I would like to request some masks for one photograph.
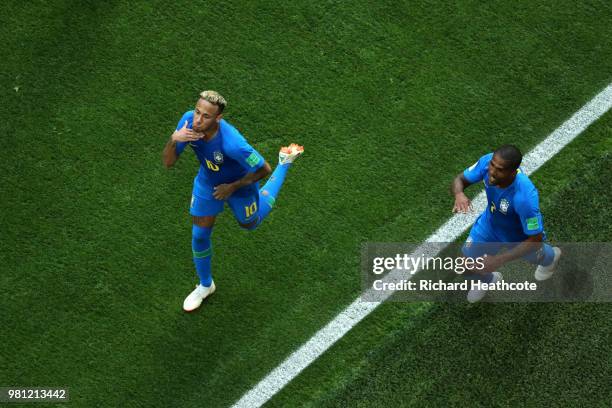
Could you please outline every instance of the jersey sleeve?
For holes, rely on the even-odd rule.
[[[252,173],[263,167],[265,161],[261,154],[255,150],[237,130],[234,130],[233,134],[228,143],[224,146],[227,154],[233,159],[237,161],[240,165],[250,173]]]
[[[516,202],[516,211],[520,218],[523,231],[526,235],[531,236],[539,234],[543,232],[543,220],[539,205],[539,196],[536,188],[532,188],[527,192],[521,195],[521,197]]]
[[[494,153],[489,153],[489,154],[482,156],[478,161],[468,168],[464,170],[463,174],[466,180],[471,183],[476,183],[482,181],[486,175],[488,170],[488,165],[492,158]]]
[[[192,128],[193,120],[193,112],[191,111],[187,111],[182,117],[179,121],[176,128],[176,131],[180,130],[184,125],[186,121],[188,123],[187,127],[190,129]],[[176,152],[177,156],[181,154],[185,148],[187,146],[188,142],[177,142],[176,145]]]

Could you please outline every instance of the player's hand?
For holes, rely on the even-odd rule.
[[[231,196],[232,195],[236,188],[231,184],[221,184],[215,187],[214,188],[213,197],[218,200],[224,200]]]
[[[504,263],[503,259],[499,256],[491,256],[485,254],[483,258],[483,262],[484,266],[482,269],[478,270],[478,273],[483,274],[497,271]]]
[[[455,197],[455,201],[453,209],[453,213],[467,213],[471,211],[472,209],[472,204],[468,197],[463,193],[458,193]]]
[[[172,139],[176,142],[188,142],[200,140],[203,136],[199,133],[195,133],[192,129],[187,129],[188,121],[185,121],[184,126],[180,129],[176,131],[172,134]]]

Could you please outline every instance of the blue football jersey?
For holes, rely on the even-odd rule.
[[[264,165],[264,159],[246,140],[239,131],[226,121],[222,119],[219,124],[218,133],[209,141],[200,140],[193,142],[177,142],[176,147],[177,156],[181,154],[187,145],[191,147],[200,162],[200,169],[194,181],[194,194],[207,198],[211,196],[214,186],[239,180],[247,174],[257,171]],[[192,130],[194,111],[189,111],[184,114],[177,126],[177,131],[184,126],[186,120],[188,124],[187,128]],[[240,194],[240,189],[236,193]]]
[[[539,196],[536,188],[528,177],[519,168],[513,184],[505,188],[489,185],[488,166],[493,156],[493,152],[481,157],[475,164],[464,170],[463,175],[472,184],[483,180],[488,202],[486,209],[476,222],[476,226],[480,228],[488,228],[500,242],[522,242],[530,236],[544,232],[542,216],[539,207]]]

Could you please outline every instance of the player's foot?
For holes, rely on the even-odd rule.
[[[283,165],[286,164],[293,163],[297,157],[299,157],[304,151],[304,147],[293,143],[286,147],[281,147],[279,154],[279,164]]]
[[[467,297],[468,302],[473,303],[477,302],[481,300],[486,296],[487,290],[481,289],[473,289],[468,292]],[[499,272],[492,272],[493,276],[493,278],[489,284],[493,284],[497,282],[502,280],[503,278],[502,274]]]
[[[550,265],[546,266],[539,265],[536,269],[534,276],[536,280],[541,281],[547,280],[547,279],[551,278],[554,272],[559,260],[562,253],[561,249],[557,247],[553,247],[554,257],[553,261]]]
[[[206,287],[199,284],[196,287],[184,300],[183,308],[186,312],[190,312],[198,308],[201,304],[203,300],[214,292],[216,288],[213,281],[210,287]]]

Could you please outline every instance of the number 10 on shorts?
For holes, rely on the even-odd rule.
[[[253,202],[250,206],[245,206],[244,209],[245,207],[246,218],[249,218],[254,215],[254,214],[257,210],[257,202]]]

